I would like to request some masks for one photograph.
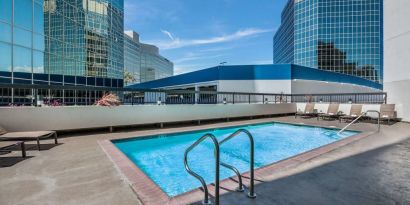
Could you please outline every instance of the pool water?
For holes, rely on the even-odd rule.
[[[117,140],[113,140],[114,145],[118,148],[170,197],[175,196],[194,189],[201,186],[198,180],[187,173],[184,168],[184,150],[206,133],[211,133],[215,135],[219,141],[241,128],[247,129],[254,136],[255,156],[255,168],[259,168],[327,144],[331,143],[356,134],[359,132],[346,131],[339,135],[337,134],[338,130],[299,125],[294,125],[274,122],[276,123],[268,123],[216,129],[146,137]],[[241,134],[220,146],[220,160],[236,167],[241,173],[249,171],[249,139],[245,134]],[[215,166],[214,163],[213,144],[211,140],[207,139],[189,153],[188,159],[191,169],[203,177],[208,184],[213,183]],[[232,171],[220,166],[220,180],[236,175]]]

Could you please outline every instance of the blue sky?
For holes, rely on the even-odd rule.
[[[134,30],[140,34],[140,41],[157,45],[160,49],[161,54],[175,63],[175,73],[178,74],[215,66],[222,62],[229,64],[261,64],[272,63],[272,36],[280,24],[280,14],[287,0],[125,0],[125,30]]]

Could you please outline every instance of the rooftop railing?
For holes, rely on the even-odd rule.
[[[3,84],[0,84],[0,106],[82,106],[93,105],[106,94],[115,94],[123,105],[130,105],[153,104],[161,105],[168,104],[240,104],[266,104],[289,103],[301,102],[346,103],[377,104],[381,104],[386,103],[387,97],[387,93],[348,93],[326,94],[293,94],[255,93],[233,92],[200,91],[186,90],[147,90],[128,88],[91,87],[81,86],[42,85]]]

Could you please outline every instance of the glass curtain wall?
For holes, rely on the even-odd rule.
[[[0,81],[4,83],[47,84],[75,84],[106,86],[117,86],[122,84],[123,74],[123,0],[0,0]]]

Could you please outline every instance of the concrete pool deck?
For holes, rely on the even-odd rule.
[[[397,123],[391,126],[383,125],[381,132],[370,136],[304,162],[292,167],[288,167],[271,174],[269,178],[263,178],[261,183],[256,186],[257,198],[253,200],[249,199],[242,193],[228,193],[221,195],[221,204],[375,204],[410,204],[410,124],[404,123]],[[159,129],[146,129],[138,131],[121,131],[114,133],[95,133],[68,135],[60,140],[62,144],[40,152],[29,149],[28,155],[33,157],[19,162],[13,166],[0,168],[0,204],[141,204],[137,196],[123,179],[120,173],[96,142],[100,140],[121,138],[191,130],[242,124],[272,121],[295,122],[303,122],[307,124],[343,127],[345,123],[340,124],[336,121],[318,121],[314,119],[296,119],[291,116],[250,120]],[[18,160],[20,152],[13,152],[12,154],[0,155],[0,165],[10,161]],[[363,131],[375,131],[376,124],[360,123],[351,128]]]

